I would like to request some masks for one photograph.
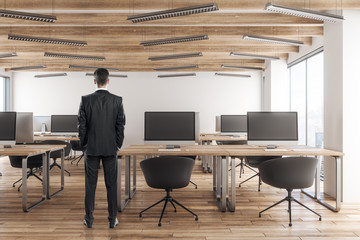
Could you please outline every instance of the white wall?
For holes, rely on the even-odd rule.
[[[343,111],[343,151],[345,155],[343,159],[343,183],[345,187],[343,191],[344,193],[344,201],[351,202],[360,202],[360,191],[358,191],[358,185],[356,179],[359,174],[360,164],[360,157],[358,149],[360,141],[358,140],[360,135],[360,107],[359,109],[360,97],[359,91],[360,89],[359,62],[358,58],[360,54],[360,36],[359,32],[360,18],[360,11],[344,11],[344,18],[346,19],[343,24],[343,103],[342,107]]]
[[[290,95],[289,86],[289,79],[287,67],[287,64],[285,60],[271,60],[273,61],[266,60],[266,66],[265,71],[263,75],[265,77],[264,88],[263,86],[264,92],[264,96],[265,100],[264,109],[266,111],[289,111],[289,99]]]
[[[157,78],[158,73],[126,73],[129,78],[116,78],[110,79],[109,91],[113,93],[122,96],[124,100],[124,106],[127,119],[125,134],[125,146],[131,144],[142,144],[144,111],[200,111],[200,132],[215,132],[215,116],[223,114],[244,114],[248,111],[259,111],[261,107],[261,73],[254,72],[250,73],[251,78],[241,78],[214,76],[214,73],[197,73],[197,77]],[[35,73],[13,73],[13,111],[32,111],[35,115],[68,114],[77,114],[81,96],[93,92],[95,88],[92,77],[88,77],[83,73],[71,72],[66,77],[46,78],[34,78]]]

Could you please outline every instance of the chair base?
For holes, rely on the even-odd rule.
[[[173,207],[174,207],[176,213],[176,206],[173,204],[175,203],[179,206],[181,207],[190,213],[195,216],[195,220],[198,221],[198,215],[197,215],[187,208],[178,202],[170,196],[170,190],[166,190],[167,194],[164,198],[154,204],[143,210],[139,213],[139,217],[142,217],[142,213],[148,210],[164,201],[165,201],[163,208],[158,224],[159,228],[161,225],[161,221],[165,210],[168,202],[170,202]]]
[[[247,167],[251,170],[255,172],[256,174],[248,178],[240,183],[239,182],[239,186],[240,188],[242,184],[248,181],[257,176],[259,177],[258,180],[258,192],[260,192],[260,187],[262,184],[262,182],[258,172],[257,172],[253,169],[250,167],[246,165],[245,166]]]
[[[260,212],[259,211],[259,216],[261,219],[261,214],[266,211],[275,206],[285,201],[288,201],[288,205],[289,219],[289,225],[291,228],[292,224],[291,206],[291,202],[293,201],[297,203],[303,207],[310,211],[318,216],[319,216],[319,221],[323,220],[322,219],[321,215],[320,215],[316,212],[305,205],[294,198],[293,199],[291,192],[292,194],[292,189],[287,189],[288,193],[288,196],[274,204]]]
[[[32,168],[27,172],[27,178],[31,177],[29,176],[33,176],[35,177],[42,182],[44,181],[35,174],[36,170],[35,172]],[[20,180],[21,182],[23,178],[21,178],[19,179],[13,183],[13,187],[15,187],[16,183],[20,182]],[[18,190],[19,192],[22,185],[22,183],[21,183],[18,188]]]
[[[61,168],[61,166],[57,163],[55,159],[54,160],[54,161],[49,167],[50,170],[55,166],[59,168],[60,170]],[[70,172],[65,169],[63,170],[70,176],[71,175]]]
[[[80,154],[82,155],[78,156],[71,160],[71,164],[73,164],[73,161],[74,163],[77,159],[78,160],[76,164],[77,167],[80,161],[84,156],[84,154]]]

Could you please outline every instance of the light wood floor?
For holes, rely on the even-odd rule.
[[[165,192],[147,187],[139,166],[137,172],[137,193],[124,211],[118,214],[119,226],[114,229],[109,229],[107,222],[107,212],[106,191],[104,185],[102,170],[100,172],[96,200],[95,218],[92,230],[85,228],[82,223],[84,212],[83,202],[84,194],[84,183],[83,160],[79,166],[72,165],[66,160],[66,167],[73,175],[65,177],[65,188],[64,192],[28,213],[24,213],[21,208],[21,193],[12,187],[12,183],[20,177],[22,170],[11,168],[8,158],[0,158],[0,171],[3,175],[0,179],[0,239],[93,239],[194,239],[198,240],[233,239],[297,239],[305,240],[314,239],[323,240],[327,239],[332,240],[337,239],[341,240],[360,239],[360,203],[354,204],[343,204],[340,213],[332,212],[297,191],[294,196],[311,208],[322,215],[323,220],[319,222],[317,216],[295,204],[293,206],[293,226],[289,228],[286,202],[263,214],[262,218],[258,218],[258,212],[287,195],[285,190],[275,189],[263,183],[261,192],[257,192],[256,180],[250,181],[237,190],[237,212],[219,212],[212,191],[212,175],[201,172],[200,161],[196,161],[196,165],[191,180],[198,184],[198,189],[194,189],[193,185],[172,192],[173,197],[199,215],[199,221],[195,221],[191,215],[179,208],[176,214],[170,206],[164,216],[161,227],[156,226],[163,206],[154,208],[143,214],[143,218],[137,217],[140,211],[163,197]],[[35,201],[34,195],[40,193],[41,187],[38,181],[33,178],[29,182],[30,200]],[[59,185],[59,171],[52,169],[52,187]],[[251,172],[247,169],[243,177],[250,176]]]

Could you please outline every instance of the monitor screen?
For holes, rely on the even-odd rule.
[[[221,115],[221,132],[224,133],[246,133],[247,131],[247,116],[245,115]]]
[[[248,136],[247,134],[248,141],[298,141],[298,125],[297,112],[248,112],[247,116]]]
[[[77,126],[78,122],[77,115],[51,115],[51,133],[71,133],[76,134],[78,131]]]
[[[34,132],[41,132],[43,133],[52,131],[51,130],[51,116],[34,116],[33,119],[33,128]]]
[[[17,112],[16,123],[16,143],[33,143],[34,141],[33,121],[33,113],[31,112]]]
[[[16,112],[0,112],[0,145],[8,145],[15,144],[16,136]]]
[[[195,123],[195,112],[145,112],[145,129],[144,137],[145,141],[195,141],[196,124]]]

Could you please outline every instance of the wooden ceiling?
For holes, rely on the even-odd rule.
[[[69,68],[70,64],[75,65],[98,66],[117,68],[122,72],[136,72],[151,71],[155,68],[198,64],[198,69],[178,70],[182,72],[213,71],[242,71],[221,68],[221,64],[240,66],[259,67],[264,68],[264,60],[240,58],[230,56],[230,52],[236,52],[274,56],[287,59],[289,53],[298,52],[300,47],[280,44],[272,44],[246,40],[242,40],[243,34],[249,34],[303,41],[307,45],[312,45],[312,37],[323,36],[323,22],[315,20],[292,16],[267,12],[263,10],[268,0],[216,0],[219,11],[158,20],[139,23],[128,22],[127,17],[135,14],[203,4],[212,2],[205,0],[125,0],[82,0],[78,1],[70,0],[14,0],[0,2],[0,8],[44,14],[55,15],[58,20],[54,23],[48,23],[0,17],[0,53],[16,52],[18,57],[0,58],[0,67],[11,72],[10,68],[34,65],[47,65],[47,68],[39,71],[53,72],[88,71],[90,70]],[[342,9],[360,9],[360,0],[354,0],[277,0],[273,3],[289,6],[317,10],[335,10],[339,15]],[[8,40],[8,34],[12,34],[83,41],[87,41],[87,46],[81,47]],[[139,44],[142,41],[196,35],[208,34],[208,40],[145,47]],[[103,61],[43,57],[45,52],[99,56],[103,56],[107,59]],[[188,53],[202,52],[202,57],[154,61],[148,61],[148,57]]]

